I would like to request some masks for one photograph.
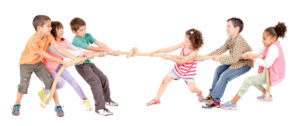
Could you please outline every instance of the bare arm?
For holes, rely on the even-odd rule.
[[[181,59],[176,58],[168,56],[167,60],[168,59],[169,59],[174,62],[181,65],[186,63],[192,60],[198,55],[198,51],[193,51],[191,54]]]
[[[76,60],[76,57],[72,55],[68,52],[59,46],[55,41],[55,40],[51,41],[50,42],[54,49],[56,49],[58,52],[66,57],[73,59],[71,60]]]
[[[179,48],[180,48],[184,47],[184,43],[183,42],[181,43],[170,47],[154,50],[156,51],[152,51],[151,54],[158,53],[166,53],[171,52]]]

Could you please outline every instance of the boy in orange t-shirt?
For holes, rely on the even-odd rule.
[[[45,52],[50,43],[58,52],[59,52],[63,55],[72,59],[73,60],[79,60],[69,53],[58,46],[55,41],[54,37],[50,34],[51,28],[51,20],[48,16],[42,15],[36,15],[33,20],[33,25],[36,31],[34,35],[30,37],[22,54],[20,60],[20,83],[18,86],[18,90],[17,99],[13,108],[12,114],[16,116],[20,115],[21,100],[24,94],[27,94],[28,89],[31,76],[32,73],[34,72],[37,76],[44,84],[46,89],[50,89],[52,85],[53,81],[52,77],[50,75],[42,62],[42,59],[45,58],[52,61],[57,62],[67,67],[71,66],[73,65],[71,61],[67,62],[56,58],[51,56]],[[57,113],[57,116],[61,117],[65,115],[63,114],[62,108],[59,103],[56,91],[53,97],[56,105],[55,109]]]

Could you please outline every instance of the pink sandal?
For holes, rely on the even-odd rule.
[[[160,102],[160,100],[158,99],[154,99],[152,100],[145,105],[150,106],[155,104],[159,104]]]

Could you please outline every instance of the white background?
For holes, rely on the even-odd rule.
[[[68,1],[56,0],[46,1],[38,0],[34,1],[24,0],[16,1],[10,0],[0,2],[1,67],[0,110],[0,125],[89,125],[225,125],[261,125],[265,124],[278,125],[299,125],[299,83],[297,77],[299,70],[297,61],[299,56],[299,21],[299,4],[295,1],[278,1],[274,0],[266,1],[216,0],[204,1],[197,0],[193,1],[186,0],[182,1],[145,1],[137,0],[117,1],[113,0],[107,1],[98,1],[78,0]],[[146,102],[154,98],[163,78],[171,69],[174,63],[161,58],[139,57],[128,59],[123,56],[117,57],[107,56],[103,58],[97,58],[92,60],[109,78],[112,95],[112,99],[121,105],[116,108],[108,107],[115,115],[108,117],[98,116],[94,111],[85,111],[81,105],[81,101],[71,86],[67,84],[63,89],[58,91],[61,104],[64,105],[65,116],[61,118],[56,117],[53,101],[45,110],[40,107],[40,100],[37,93],[43,86],[42,82],[33,74],[30,84],[29,93],[23,97],[20,117],[16,117],[11,115],[11,106],[15,103],[19,78],[19,60],[28,38],[35,33],[32,23],[32,18],[38,14],[48,15],[54,21],[59,21],[63,23],[65,30],[65,38],[71,41],[74,36],[70,29],[69,22],[73,17],[82,17],[87,22],[87,32],[91,33],[96,39],[107,44],[113,49],[127,51],[134,47],[138,47],[141,52],[146,52],[159,48],[171,46],[183,41],[185,31],[191,28],[199,29],[203,34],[205,43],[198,54],[207,54],[223,45],[227,37],[225,29],[227,18],[238,17],[242,19],[245,25],[242,34],[254,51],[261,48],[262,33],[265,28],[276,25],[278,21],[285,22],[288,29],[285,40],[281,40],[286,60],[286,79],[277,86],[271,88],[274,101],[268,104],[257,102],[256,97],[262,94],[256,89],[251,87],[244,97],[238,103],[239,110],[235,111],[213,110],[205,110],[201,108],[202,104],[197,102],[195,94],[190,93],[183,80],[171,82],[161,100],[162,104],[149,107],[145,106]],[[212,83],[214,72],[219,63],[212,61],[198,62],[196,85],[207,95]],[[222,99],[222,103],[232,99],[242,84],[243,80],[247,77],[257,73],[257,65],[251,71],[230,82]],[[86,82],[79,76],[74,67],[68,69],[80,84],[92,105],[94,102],[90,88]],[[179,54],[179,50],[171,54]]]

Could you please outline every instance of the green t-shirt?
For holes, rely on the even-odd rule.
[[[96,40],[90,33],[86,33],[84,37],[82,38],[80,38],[76,36],[73,38],[72,44],[77,47],[79,47],[85,49],[89,46],[87,45],[93,44]],[[89,59],[84,62],[85,63],[91,63],[91,62]]]

